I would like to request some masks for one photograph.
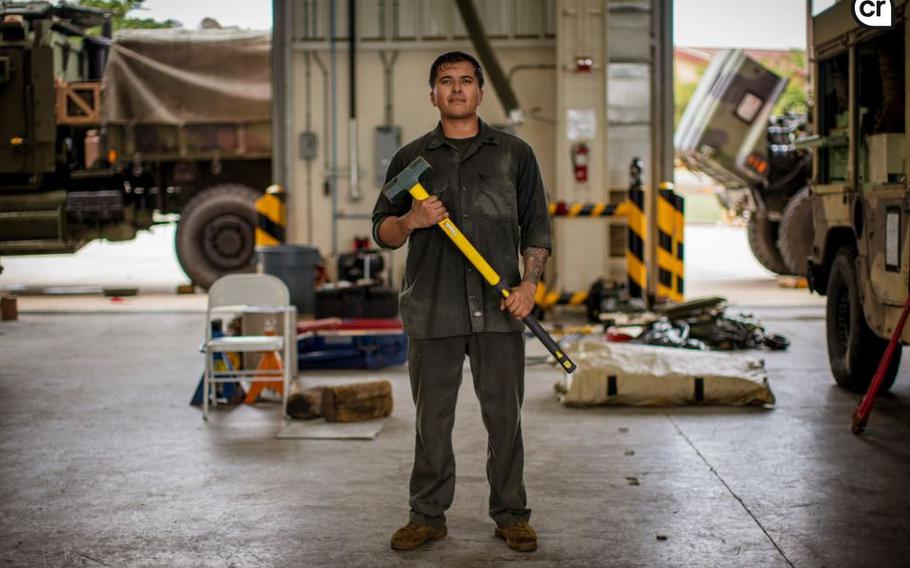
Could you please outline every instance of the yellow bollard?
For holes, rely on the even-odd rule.
[[[626,252],[628,287],[630,296],[644,299],[647,288],[647,269],[644,259],[645,242],[647,231],[647,220],[644,210],[644,193],[641,180],[642,164],[639,159],[634,159],[630,167],[630,173],[631,181],[629,189],[629,195],[624,212],[627,217],[627,248]]]
[[[285,193],[284,188],[279,185],[271,185],[266,191],[256,202],[255,207],[257,215],[257,224],[255,234],[256,247],[262,247],[276,246],[284,243],[286,238],[286,218]]]
[[[657,207],[658,239],[657,254],[658,280],[656,297],[679,302],[683,301],[684,277],[683,244],[684,226],[683,199],[675,193],[673,183],[665,182],[660,184],[659,189]]]
[[[674,287],[680,301],[684,299],[685,267],[684,245],[685,235],[685,199],[676,192],[675,197],[676,206],[675,210],[674,237],[675,250],[677,261],[677,272]]]

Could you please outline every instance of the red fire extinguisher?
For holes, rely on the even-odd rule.
[[[589,146],[583,142],[575,144],[572,148],[571,155],[575,179],[578,182],[586,182],[588,178]]]

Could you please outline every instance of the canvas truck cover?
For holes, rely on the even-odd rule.
[[[744,54],[742,50],[720,50],[713,56],[681,118],[675,134],[674,143],[678,157],[691,169],[708,175],[729,189],[739,189],[761,184],[766,181],[770,168],[767,152],[767,138],[768,120],[773,107],[786,86],[787,80],[778,76]]]
[[[103,79],[103,119],[105,123],[125,124],[134,123],[180,125],[206,123],[258,123],[270,121],[271,80],[270,65],[270,33],[258,31],[212,30],[137,30],[120,32],[115,37]]]

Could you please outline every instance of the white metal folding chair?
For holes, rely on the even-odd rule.
[[[287,404],[293,370],[297,367],[291,359],[296,350],[292,348],[296,337],[296,307],[290,304],[288,288],[279,278],[264,274],[230,274],[219,279],[209,288],[206,319],[204,351],[205,355],[203,418],[207,420],[211,385],[235,381],[239,378],[251,381],[273,381],[280,378],[283,382],[282,405],[282,416],[287,416]],[[251,311],[274,313],[283,320],[282,334],[271,335],[212,337],[211,322],[219,313],[226,315]],[[242,352],[263,352],[274,351],[281,354],[282,365],[280,370],[214,370],[214,357],[215,353]],[[213,398],[213,404],[217,404],[217,400]],[[279,327],[276,322],[276,332]]]

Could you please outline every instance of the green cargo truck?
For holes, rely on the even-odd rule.
[[[193,282],[205,288],[223,274],[252,268],[254,247],[254,202],[271,180],[271,162],[269,33],[222,30],[148,30],[125,32],[110,40],[109,16],[103,11],[50,2],[0,2],[0,175],[0,257],[7,255],[74,252],[93,239],[130,240],[141,230],[179,217],[175,247],[180,263]]]

